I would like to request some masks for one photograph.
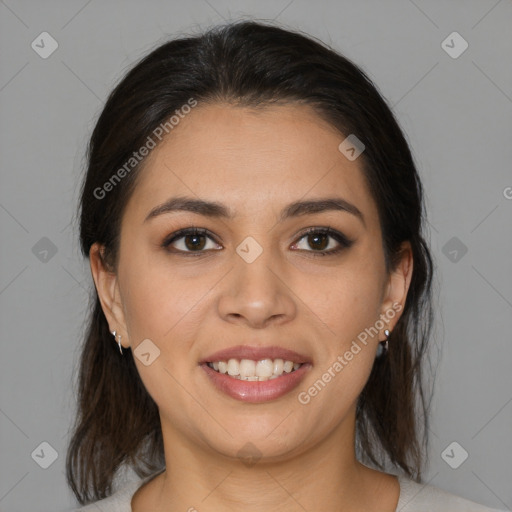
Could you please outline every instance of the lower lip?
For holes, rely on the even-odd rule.
[[[290,392],[300,384],[312,364],[306,363],[302,364],[300,368],[290,373],[285,373],[277,378],[265,381],[245,381],[233,378],[225,374],[222,374],[214,370],[205,363],[200,365],[203,368],[211,382],[222,392],[235,399],[246,402],[259,403],[274,400]]]

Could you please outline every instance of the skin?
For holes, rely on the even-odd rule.
[[[399,311],[307,406],[298,402],[297,394],[310,388],[362,332],[398,303],[404,306],[412,272],[412,255],[409,244],[404,242],[401,261],[394,271],[386,273],[377,207],[365,182],[358,159],[350,162],[337,148],[345,137],[306,106],[289,104],[256,110],[223,104],[197,105],[149,156],[122,219],[119,259],[115,272],[103,267],[99,247],[96,243],[90,250],[91,270],[109,326],[122,335],[122,345],[133,350],[147,337],[160,349],[160,356],[148,367],[135,358],[142,381],[159,407],[167,470],[140,488],[131,501],[133,511],[236,511],[395,511],[400,491],[396,477],[361,465],[355,458],[355,410],[357,399],[369,377],[379,341],[385,340],[384,328],[392,331],[399,318]],[[209,381],[198,361],[212,352],[238,344],[282,346],[311,356],[314,364],[299,387],[279,399],[250,405],[222,394]],[[167,213],[143,222],[151,209],[177,195],[222,202],[235,212],[232,220],[206,217],[190,212]],[[278,222],[279,211],[292,201],[340,196],[360,209],[365,221],[344,211],[324,211]],[[318,247],[302,234],[305,228],[330,226],[355,242],[337,254],[314,257]],[[177,253],[195,247],[183,237],[166,250],[160,245],[168,234],[192,226],[209,229],[216,239],[203,238],[203,254],[197,257]],[[236,253],[236,247],[249,235],[263,248],[263,253],[250,265]],[[252,467],[244,464],[236,454],[249,441],[262,455]],[[321,248],[338,248],[338,241],[328,237]]]

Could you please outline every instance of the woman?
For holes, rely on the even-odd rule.
[[[94,130],[89,147],[88,168],[81,195],[81,249],[90,261],[95,290],[79,375],[79,412],[67,459],[68,482],[81,504],[97,502],[81,510],[151,511],[312,510],[337,511],[484,511],[488,508],[420,483],[428,424],[428,401],[420,365],[426,357],[432,316],[431,303],[432,260],[422,234],[423,218],[422,188],[408,145],[389,108],[365,74],[347,59],[308,37],[268,25],[246,22],[216,28],[200,36],[171,41],[154,50],[127,74],[110,96]],[[132,467],[142,479],[112,493],[113,478],[120,467]]]

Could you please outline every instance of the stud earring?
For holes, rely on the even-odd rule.
[[[384,332],[386,339],[385,341],[379,343],[379,344],[376,357],[381,357],[388,353],[389,347],[388,339],[391,333],[387,328]]]
[[[118,341],[117,341],[121,355],[123,355],[122,347],[121,342],[121,336],[119,333],[118,337]],[[117,334],[115,330],[110,333],[113,334],[115,341]]]

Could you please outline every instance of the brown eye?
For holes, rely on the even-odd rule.
[[[187,228],[172,234],[164,240],[161,246],[168,249],[172,246],[174,250],[170,252],[195,253],[201,253],[206,252],[209,250],[218,250],[218,244],[213,239],[207,230],[196,228]],[[208,246],[208,242],[210,242],[210,246]]]
[[[345,237],[344,235],[330,228],[311,228],[306,233],[301,236],[298,243],[294,244],[294,247],[313,253],[313,255],[319,255],[323,256],[331,254],[335,254],[351,246],[353,242]],[[304,245],[310,247],[312,250],[303,247],[299,247],[300,240],[305,240]]]
[[[203,249],[206,244],[206,237],[203,235],[186,235],[183,237],[185,247],[189,250],[194,251]]]
[[[311,234],[307,235],[307,241],[309,246],[317,250],[323,251],[328,247],[329,243],[329,236],[323,233],[318,233],[316,234]]]

